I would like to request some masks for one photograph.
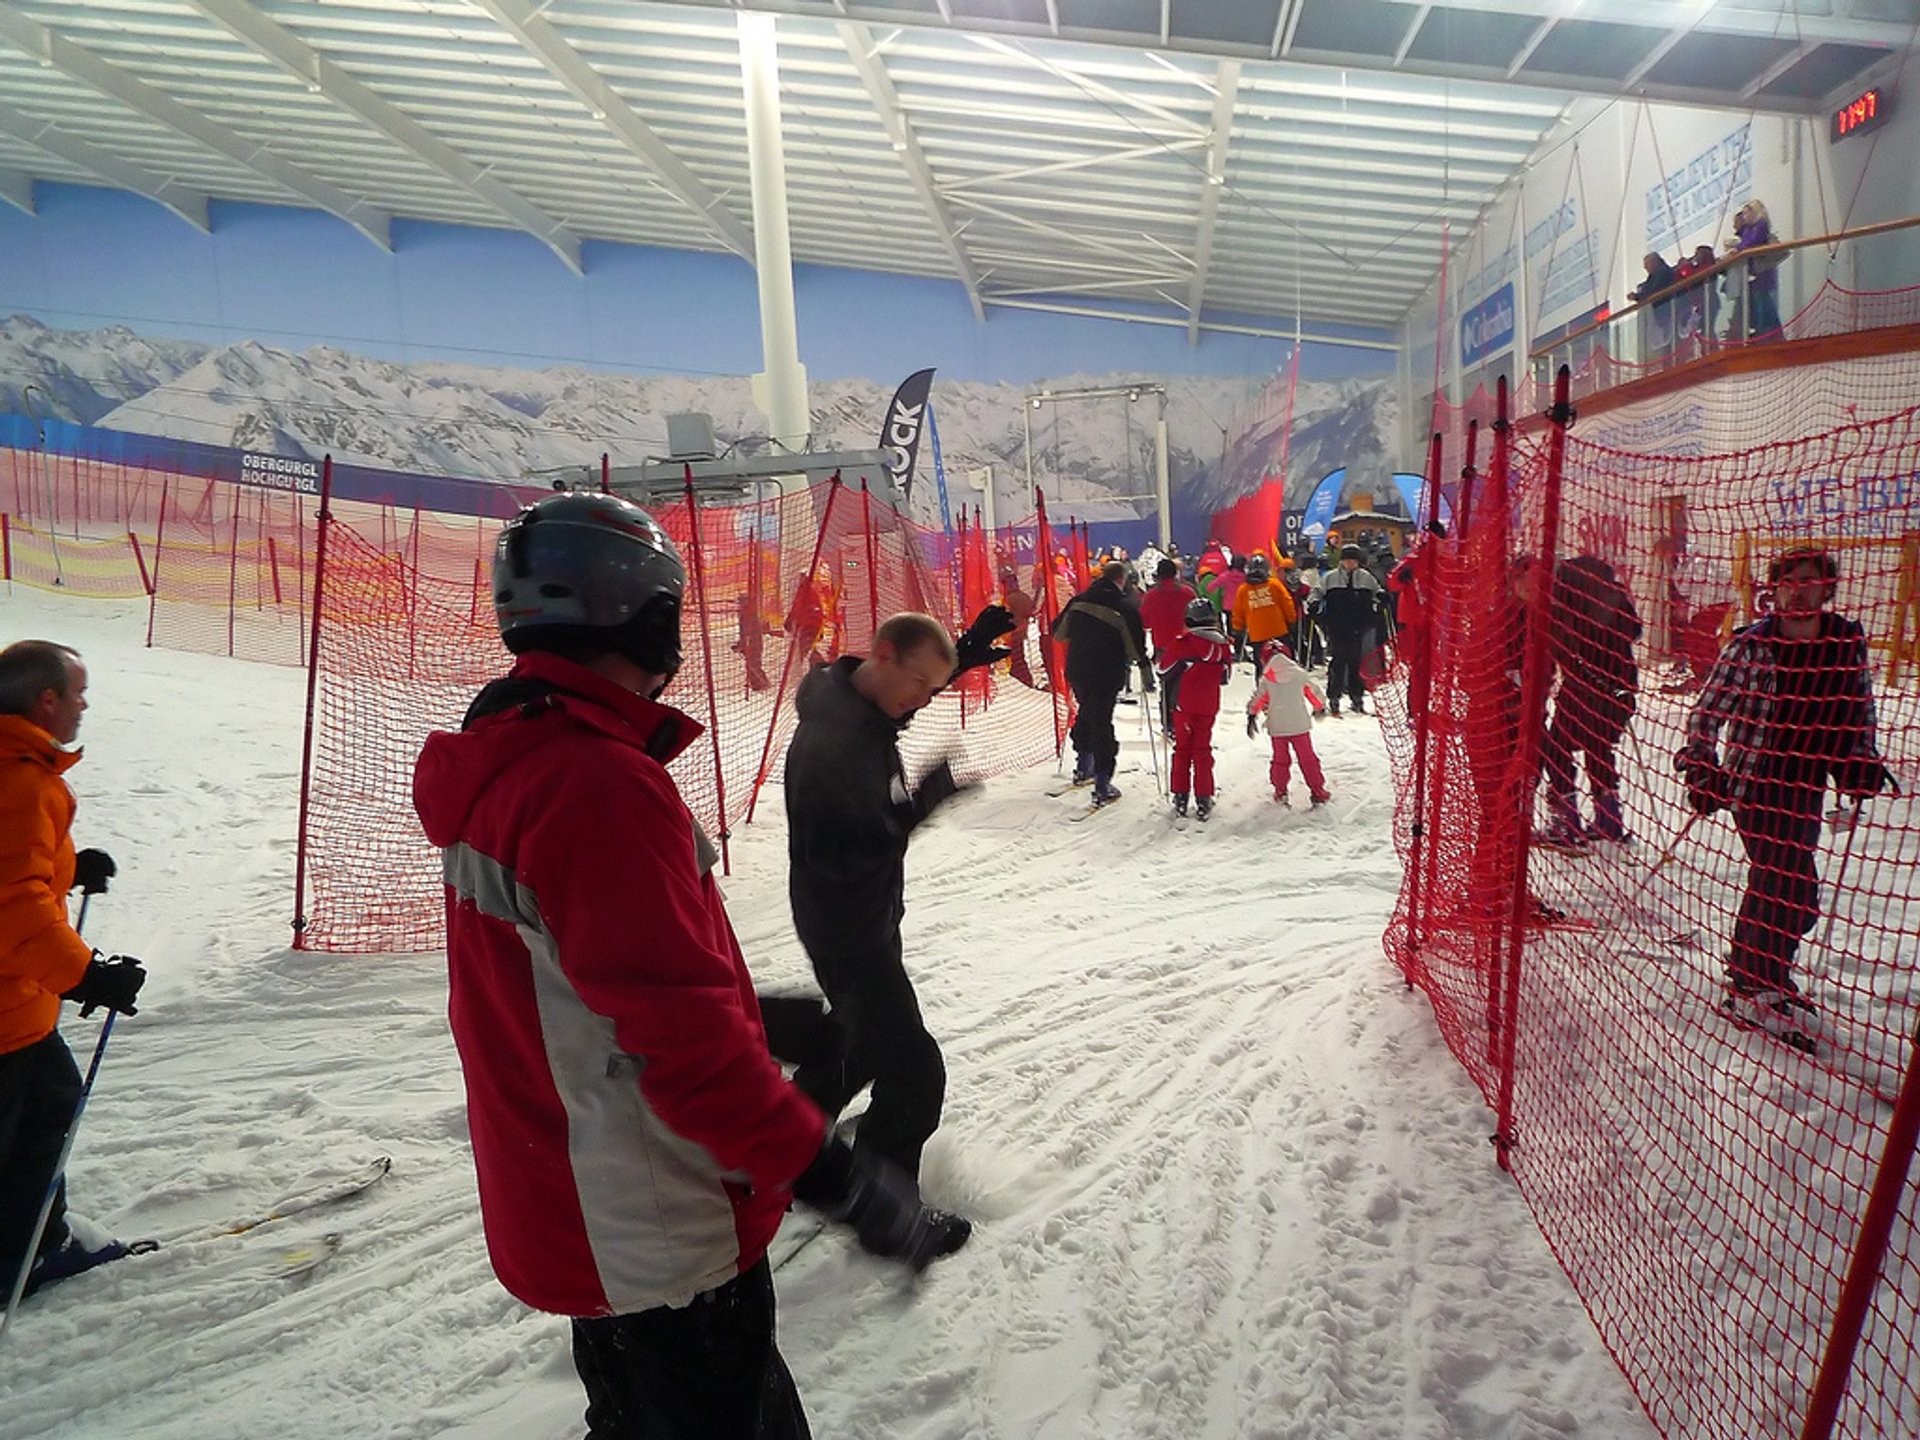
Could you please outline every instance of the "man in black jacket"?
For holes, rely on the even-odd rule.
[[[909,790],[897,746],[899,732],[950,680],[962,662],[985,663],[998,654],[976,632],[1011,618],[991,608],[957,646],[931,616],[909,612],[890,617],[878,627],[869,658],[845,657],[806,676],[795,699],[800,718],[785,761],[785,789],[789,821],[790,896],[796,928],[845,1044],[794,1055],[776,1037],[772,1048],[800,1062],[794,1080],[833,1117],[869,1082],[874,1090],[856,1135],[856,1149],[884,1156],[917,1177],[925,1143],[939,1125],[946,1075],[938,1045],[926,1028],[903,961],[904,857],[911,831],[959,788],[945,761]],[[944,1216],[950,1250],[964,1244],[971,1227],[960,1217]]]
[[[1093,584],[1072,599],[1056,619],[1051,634],[1067,643],[1066,674],[1078,709],[1070,734],[1076,753],[1075,779],[1094,779],[1093,802],[1097,807],[1121,798],[1111,781],[1117,763],[1118,743],[1113,724],[1114,708],[1131,666],[1140,669],[1143,690],[1151,694],[1155,681],[1146,657],[1146,637],[1138,605],[1125,591],[1126,565],[1110,561]]]

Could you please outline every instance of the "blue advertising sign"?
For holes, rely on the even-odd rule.
[[[1347,469],[1343,466],[1328,473],[1318,484],[1310,498],[1301,521],[1300,534],[1318,545],[1324,542],[1337,506]]]
[[[1424,476],[1408,473],[1395,473],[1392,477],[1408,516],[1419,526],[1424,526],[1431,517],[1426,514],[1427,483]],[[1441,518],[1450,525],[1452,517],[1452,501],[1443,485],[1440,498]]]
[[[1460,322],[1462,365],[1468,369],[1511,346],[1516,330],[1516,316],[1513,285],[1509,281],[1463,315]]]

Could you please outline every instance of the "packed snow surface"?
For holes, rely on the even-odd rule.
[[[909,865],[908,961],[950,1072],[946,1123],[926,1159],[929,1197],[977,1218],[973,1244],[915,1280],[828,1232],[779,1271],[781,1343],[822,1440],[991,1440],[1048,1437],[1286,1440],[1585,1437],[1638,1440],[1653,1433],[1490,1151],[1490,1116],[1379,946],[1398,872],[1387,834],[1391,790],[1374,721],[1326,721],[1314,732],[1337,797],[1326,811],[1282,810],[1268,798],[1266,741],[1242,734],[1243,669],[1219,722],[1220,811],[1177,832],[1151,796],[1145,729],[1123,708],[1124,800],[1084,825],[1067,823],[1081,797],[1046,798],[1051,770],[998,779],[963,797],[915,837]],[[563,1440],[584,1430],[564,1321],[520,1307],[491,1278],[480,1230],[440,956],[324,956],[288,949],[304,677],[298,671],[144,649],[145,607],[0,591],[0,642],[34,635],[78,646],[92,670],[76,840],[114,853],[121,875],[86,917],[92,943],[148,962],[140,1014],[115,1028],[70,1169],[73,1205],[124,1236],[192,1237],[53,1287],[26,1304],[0,1349],[0,1440]],[[734,838],[727,902],[761,989],[810,987],[788,914],[778,797]],[[392,1175],[354,1199],[216,1239],[205,1235],[388,1154]],[[65,1031],[83,1065],[100,1028],[67,1008]],[[815,1224],[800,1210],[774,1243],[777,1261]]]

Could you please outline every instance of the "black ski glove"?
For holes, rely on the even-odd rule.
[[[989,604],[981,610],[956,643],[957,660],[955,675],[980,666],[994,663],[1011,655],[1011,649],[993,647],[993,641],[1011,632],[1016,624],[1011,610],[999,604]]]
[[[117,867],[111,856],[103,850],[95,848],[78,850],[75,858],[74,885],[82,889],[83,893],[89,895],[106,892],[109,887],[108,881],[117,874]]]
[[[1246,718],[1246,732],[1249,739],[1257,738],[1257,731],[1260,717],[1250,711]]]
[[[917,820],[925,820],[942,804],[965,788],[955,778],[949,761],[943,760],[924,777],[914,794],[913,806]]]
[[[1143,664],[1140,668],[1143,693],[1148,694],[1155,694],[1158,687],[1156,677],[1152,668]]]
[[[1696,813],[1707,816],[1732,806],[1735,791],[1733,778],[1714,758],[1694,752],[1682,751],[1676,758],[1676,766],[1683,776],[1689,804]]]
[[[830,1131],[819,1154],[792,1184],[794,1196],[832,1220],[851,1226],[862,1248],[881,1258],[904,1260],[918,1272],[934,1258],[942,1240],[942,1232],[921,1200],[917,1185],[903,1170],[886,1160],[856,1150]]]
[[[130,1016],[138,1013],[134,1002],[147,976],[140,961],[131,957],[115,956],[103,959],[96,952],[81,980],[61,998],[80,1003],[82,1019],[90,1016],[96,1008],[104,1008]]]
[[[1838,788],[1850,798],[1863,799],[1876,795],[1890,786],[1897,792],[1899,788],[1890,770],[1875,756],[1855,756],[1836,761],[1833,766],[1833,777]]]

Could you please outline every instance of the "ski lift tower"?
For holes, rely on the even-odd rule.
[[[1032,496],[1036,487],[1032,425],[1032,415],[1045,405],[1122,398],[1130,406],[1148,396],[1158,397],[1161,411],[1154,423],[1154,488],[1152,492],[1105,497],[1117,501],[1151,500],[1156,502],[1158,543],[1164,552],[1171,543],[1170,482],[1168,452],[1168,428],[1165,416],[1166,389],[1162,385],[1144,382],[1059,390],[1043,389],[1027,393],[1023,410],[1028,495]],[[1128,465],[1131,476],[1133,457],[1129,453]]]

